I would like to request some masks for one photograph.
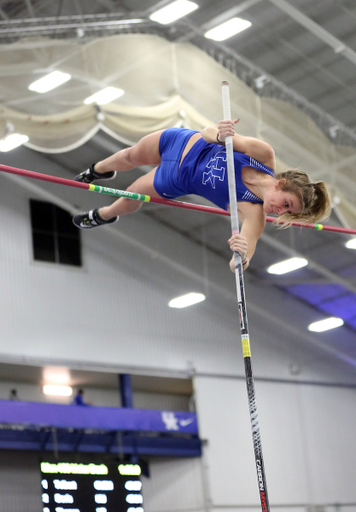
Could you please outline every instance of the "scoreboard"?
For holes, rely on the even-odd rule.
[[[41,476],[43,512],[144,512],[143,505],[143,497],[141,493],[142,484],[140,480],[141,468],[136,464],[97,464],[91,463],[87,464],[64,462],[41,462]]]

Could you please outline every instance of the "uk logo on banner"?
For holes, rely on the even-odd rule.
[[[174,412],[165,412],[165,411],[161,413],[163,422],[164,422],[167,430],[179,430],[178,419],[175,415]]]

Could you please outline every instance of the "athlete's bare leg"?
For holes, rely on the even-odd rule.
[[[103,207],[98,210],[100,217],[104,220],[108,220],[111,218],[128,214],[133,213],[139,210],[143,204],[143,202],[124,198],[120,198],[109,206]],[[127,188],[128,191],[156,197],[161,197],[154,188],[153,181],[156,168],[137,179],[134,183]],[[122,168],[117,170],[123,170]]]
[[[104,160],[100,161],[95,164],[95,172],[100,173],[104,173],[110,171],[126,171],[142,165],[148,165],[159,166],[161,159],[159,151],[159,142],[161,134],[163,130],[148,135],[142,138],[136,145],[122,150],[109,157]]]

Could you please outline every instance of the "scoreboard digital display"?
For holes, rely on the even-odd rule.
[[[144,512],[143,505],[142,484],[140,480],[141,468],[136,464],[90,464],[62,462],[52,463],[48,462],[41,462],[41,476],[43,512]]]

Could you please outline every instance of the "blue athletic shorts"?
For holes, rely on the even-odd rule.
[[[184,189],[179,179],[179,165],[183,151],[188,141],[193,134],[199,132],[187,129],[179,128],[171,128],[163,131],[160,138],[159,145],[159,150],[161,157],[161,164],[157,167],[154,178],[154,187],[157,193],[162,197],[174,198],[180,196],[190,193]]]

